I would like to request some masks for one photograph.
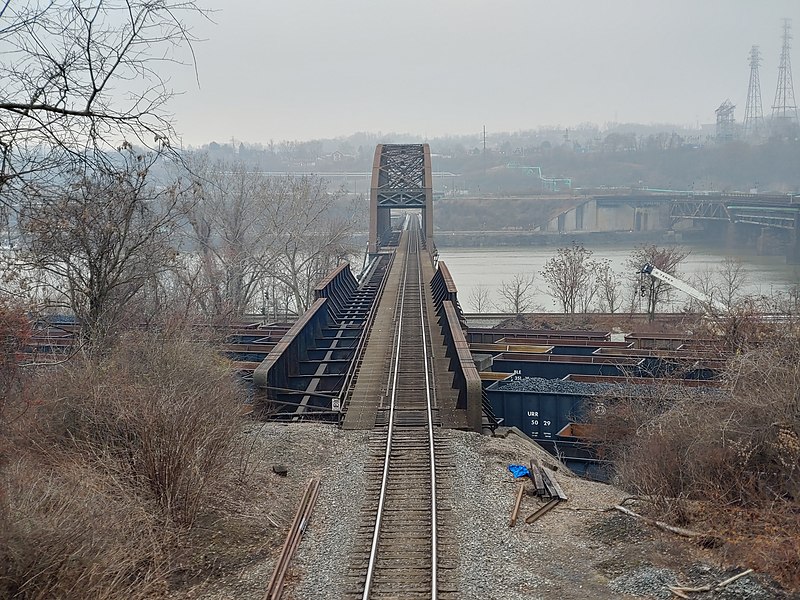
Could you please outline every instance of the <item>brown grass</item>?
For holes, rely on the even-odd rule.
[[[602,437],[603,452],[613,459],[618,480],[625,488],[651,499],[653,512],[678,524],[700,523],[728,542],[723,550],[731,559],[771,573],[792,587],[800,587],[800,522],[800,337],[795,329],[787,326],[780,335],[736,354],[729,360],[724,379],[724,394],[693,396],[665,389],[658,399],[615,399],[607,403],[606,412],[592,417]]]
[[[5,408],[7,399],[20,391],[21,383],[21,376],[19,364],[22,351],[28,341],[30,334],[30,322],[22,309],[6,300],[0,298],[0,428],[6,419]]]
[[[41,410],[46,428],[40,434],[58,447],[92,457],[149,493],[170,519],[189,525],[195,519],[208,484],[216,478],[229,457],[229,451],[238,426],[238,396],[227,365],[212,351],[187,340],[164,342],[146,335],[144,340],[124,338],[112,355],[99,364],[67,372],[50,386],[59,399]]]
[[[79,462],[43,469],[40,464],[22,459],[6,467],[3,485],[6,492],[0,511],[0,596],[8,598],[123,598],[142,599],[157,596],[163,591],[166,568],[164,553],[169,533],[159,527],[158,520],[142,501],[112,477],[100,473],[91,465]]]
[[[240,390],[224,360],[213,349],[180,336],[167,340],[154,335],[140,333],[123,338],[104,360],[79,362],[38,374],[12,401],[27,408],[14,413],[22,415],[0,435],[0,597],[32,599],[47,598],[97,598],[133,600],[163,596],[176,581],[186,583],[182,573],[200,573],[209,549],[220,543],[210,537],[225,520],[238,523],[237,537],[251,539],[262,524],[237,516],[236,511],[247,512],[246,485],[234,482],[242,456],[238,446]]]

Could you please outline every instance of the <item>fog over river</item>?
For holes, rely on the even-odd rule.
[[[531,311],[558,312],[558,307],[546,290],[546,283],[540,273],[547,260],[555,255],[556,248],[535,248],[485,247],[477,248],[445,247],[439,249],[439,257],[449,268],[459,292],[459,300],[465,312],[474,312],[475,308],[471,296],[480,285],[489,292],[490,311],[500,310],[502,303],[498,290],[504,282],[508,282],[516,275],[534,276],[535,289],[531,295],[533,303]],[[782,256],[740,256],[747,277],[742,292],[747,295],[770,295],[785,292],[794,284],[800,281],[800,265],[787,265]],[[697,279],[719,268],[727,255],[721,250],[685,246],[691,252],[680,267],[678,275],[687,282],[697,286]],[[609,259],[613,270],[626,277],[631,272],[626,263],[634,247],[586,245],[594,254],[593,259]],[[690,300],[683,292],[674,291],[671,307],[666,307],[661,310],[680,310]]]

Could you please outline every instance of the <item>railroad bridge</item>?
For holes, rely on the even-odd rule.
[[[338,421],[345,430],[371,430],[367,475],[371,482],[365,493],[362,524],[354,535],[348,598],[435,598],[443,600],[457,597],[453,569],[438,565],[453,560],[454,549],[446,532],[440,547],[439,530],[452,531],[449,514],[439,507],[451,503],[452,493],[445,474],[453,470],[443,428],[482,430],[484,416],[482,383],[467,343],[456,290],[445,264],[436,262],[432,234],[432,194],[429,146],[425,145],[378,145],[375,155],[370,203],[369,264],[357,278],[344,263],[317,286],[313,305],[288,331],[253,372],[253,380],[267,398],[261,405],[284,419],[300,419],[309,415]],[[401,212],[400,225],[392,227],[392,211]]]
[[[375,153],[370,201],[369,263],[358,277],[344,263],[315,287],[315,301],[253,372],[253,380],[274,417],[298,420],[309,416],[338,420],[345,429],[370,429],[390,419],[392,385],[406,386],[406,395],[430,395],[434,423],[446,427],[480,431],[485,420],[480,376],[473,361],[465,335],[464,320],[454,283],[445,264],[435,259],[430,149],[427,144],[378,145]],[[417,312],[414,328],[399,329],[401,306],[413,302]],[[422,407],[399,408],[397,418],[407,423],[423,422]],[[422,354],[414,367],[400,373],[393,362],[400,355]],[[421,379],[426,366],[428,381]]]
[[[430,151],[427,144],[376,146],[370,200],[369,261],[360,274],[353,273],[349,264],[342,264],[317,285],[313,305],[281,335],[280,340],[254,338],[248,347],[262,360],[251,365],[257,407],[269,417],[286,420],[321,419],[338,422],[344,429],[374,429],[391,421],[393,389],[415,399],[395,414],[398,421],[418,425],[425,422],[424,408],[415,403],[422,396],[430,398],[433,426],[483,431],[497,426],[493,408],[505,402],[499,393],[486,393],[492,382],[515,372],[542,378],[644,376],[668,371],[678,355],[645,356],[637,354],[638,342],[613,342],[606,332],[542,332],[535,334],[513,331],[467,329],[456,286],[444,262],[438,261],[433,236],[433,212]],[[597,197],[605,203],[668,204],[676,216],[742,225],[753,222],[796,231],[800,219],[790,198],[768,198],[752,209],[753,198],[689,196],[680,198],[647,195],[640,197]],[[537,420],[533,437],[545,445],[559,441],[559,449],[571,442],[558,435],[576,412],[572,403],[551,419],[533,420],[517,415],[512,421],[528,428]],[[707,379],[718,366],[714,357],[691,355],[695,363],[712,366],[695,368],[686,379]],[[503,404],[501,417],[509,423],[509,410],[522,410],[523,400],[511,409]],[[480,355],[488,356],[493,368],[478,371]],[[415,314],[405,326],[403,313],[413,301]],[[409,368],[398,359],[416,355]]]
[[[346,577],[347,597],[361,600],[393,598],[454,600],[460,596],[453,566],[457,557],[452,506],[456,493],[448,476],[454,469],[451,428],[479,431],[496,428],[495,407],[509,425],[515,425],[549,451],[569,460],[566,464],[585,474],[602,465],[581,432],[588,430],[582,420],[590,406],[597,410],[597,391],[619,382],[647,385],[660,376],[668,377],[684,397],[692,386],[705,386],[725,362],[714,347],[696,339],[688,346],[684,340],[658,339],[652,347],[629,335],[627,340],[616,340],[603,331],[527,331],[467,329],[454,284],[445,264],[436,260],[429,147],[425,145],[381,145],[376,148],[370,202],[369,262],[357,277],[344,263],[317,285],[314,304],[285,333],[253,371],[260,408],[276,419],[297,420],[310,417],[338,422],[344,430],[370,430],[369,451],[364,470],[367,483]],[[528,524],[568,497],[553,479],[551,485],[536,483],[537,491],[551,499],[524,520]],[[475,362],[483,352],[493,369],[480,374]],[[523,497],[520,486],[512,524]],[[293,529],[304,519],[299,511]],[[286,572],[281,560],[275,573]],[[273,575],[277,589],[283,576]]]

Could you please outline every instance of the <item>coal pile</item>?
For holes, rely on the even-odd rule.
[[[617,386],[611,384],[589,383],[557,379],[548,379],[536,377],[521,377],[499,382],[494,390],[506,392],[525,392],[567,394],[586,396],[596,395],[611,390]]]
[[[587,397],[597,396],[604,397],[633,397],[656,398],[670,397],[674,398],[695,397],[711,397],[718,396],[724,392],[718,388],[708,387],[692,387],[661,384],[591,383],[557,379],[549,379],[534,377],[515,377],[515,378],[498,382],[491,390],[501,392],[525,392],[547,394],[566,394]]]

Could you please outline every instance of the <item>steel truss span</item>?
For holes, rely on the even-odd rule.
[[[373,165],[370,198],[370,252],[377,252],[381,245],[379,241],[391,226],[390,213],[392,209],[418,209],[422,214],[424,236],[427,241],[432,239],[433,195],[431,159],[429,144],[379,144],[376,149]]]

